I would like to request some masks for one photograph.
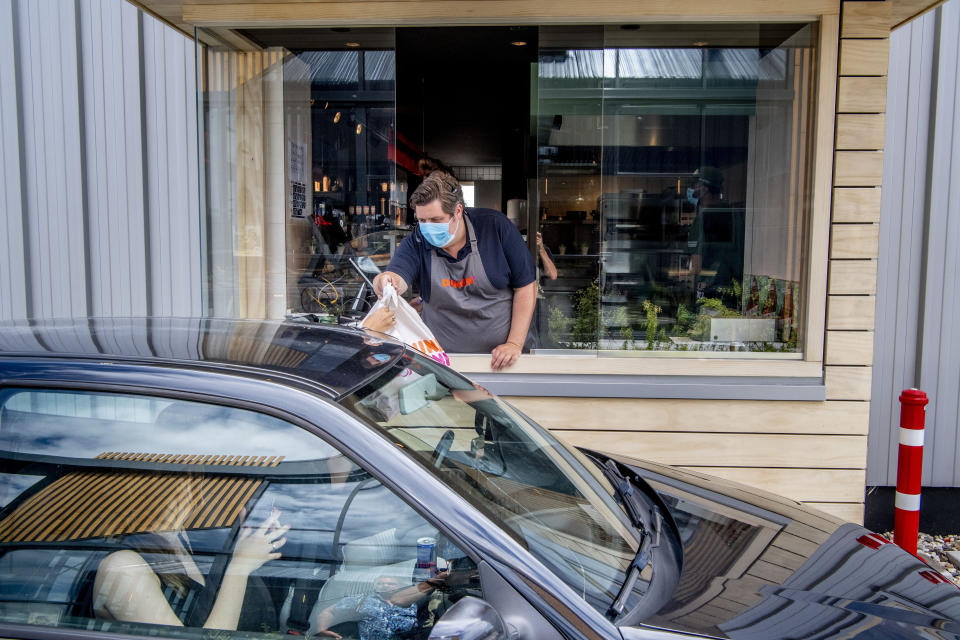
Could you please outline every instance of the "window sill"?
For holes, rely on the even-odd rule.
[[[607,398],[648,398],[825,401],[826,395],[821,363],[795,360],[691,358],[619,358],[599,357],[593,353],[581,355],[525,355],[505,372],[490,371],[490,357],[477,355],[451,355],[451,366],[497,395],[516,396]]]

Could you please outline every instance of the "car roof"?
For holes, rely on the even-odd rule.
[[[40,320],[0,323],[0,356],[18,355],[40,357],[101,358],[106,357],[156,364],[173,362],[205,366],[255,368],[265,374],[278,373],[306,378],[325,386],[332,397],[342,395],[381,371],[404,352],[404,346],[383,336],[376,336],[351,328],[300,322],[244,319],[192,318],[151,318],[95,318]]]

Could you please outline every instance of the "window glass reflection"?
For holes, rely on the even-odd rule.
[[[466,595],[482,596],[474,562],[389,489],[322,440],[292,424],[248,411],[185,401],[115,394],[14,390],[0,397],[0,498],[0,621],[135,635],[196,638],[307,635],[353,638],[427,638],[434,623],[453,602]]]
[[[281,317],[292,313],[334,323],[342,316],[361,317],[374,300],[369,282],[386,263],[409,226],[406,213],[410,165],[397,167],[396,98],[396,59],[392,29],[363,29],[345,37],[327,28],[276,35],[267,30],[248,34],[266,48],[256,52],[209,46],[201,49],[206,184],[210,315],[225,317]],[[269,237],[278,230],[283,237]]]
[[[574,37],[562,30],[543,36],[539,69],[537,130],[539,229],[558,271],[556,280],[545,280],[537,320],[542,349],[596,349],[613,356],[648,351],[751,355],[769,352],[797,358],[804,348],[798,320],[802,315],[804,242],[810,199],[810,123],[813,94],[814,25],[755,25],[665,26],[660,33],[648,26],[625,25]]]

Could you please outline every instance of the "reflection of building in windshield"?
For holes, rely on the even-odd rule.
[[[393,375],[385,375],[362,386],[342,402],[383,430],[410,454],[438,473],[439,478],[506,530],[601,612],[608,609],[639,546],[637,535],[620,508],[584,465],[589,465],[525,421],[500,401],[419,355],[394,365]],[[402,397],[406,391],[418,398],[404,409]]]
[[[171,513],[186,510],[179,525],[186,529],[220,528],[233,526],[245,505],[262,484],[262,478],[235,476],[201,476],[175,471],[187,464],[235,467],[274,467],[281,462],[283,456],[214,456],[143,454],[107,452],[93,458],[111,463],[130,461],[152,464],[168,472],[125,471],[118,465],[71,472],[50,479],[16,506],[0,523],[0,542],[48,542],[96,538],[175,529],[170,521]],[[190,506],[174,504],[185,492],[192,496]]]

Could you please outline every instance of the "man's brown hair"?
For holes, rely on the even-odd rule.
[[[463,193],[458,181],[450,174],[436,170],[428,175],[424,180],[411,194],[409,201],[411,207],[427,205],[436,200],[440,202],[441,207],[444,212],[450,215],[455,213],[457,204],[464,205]]]

